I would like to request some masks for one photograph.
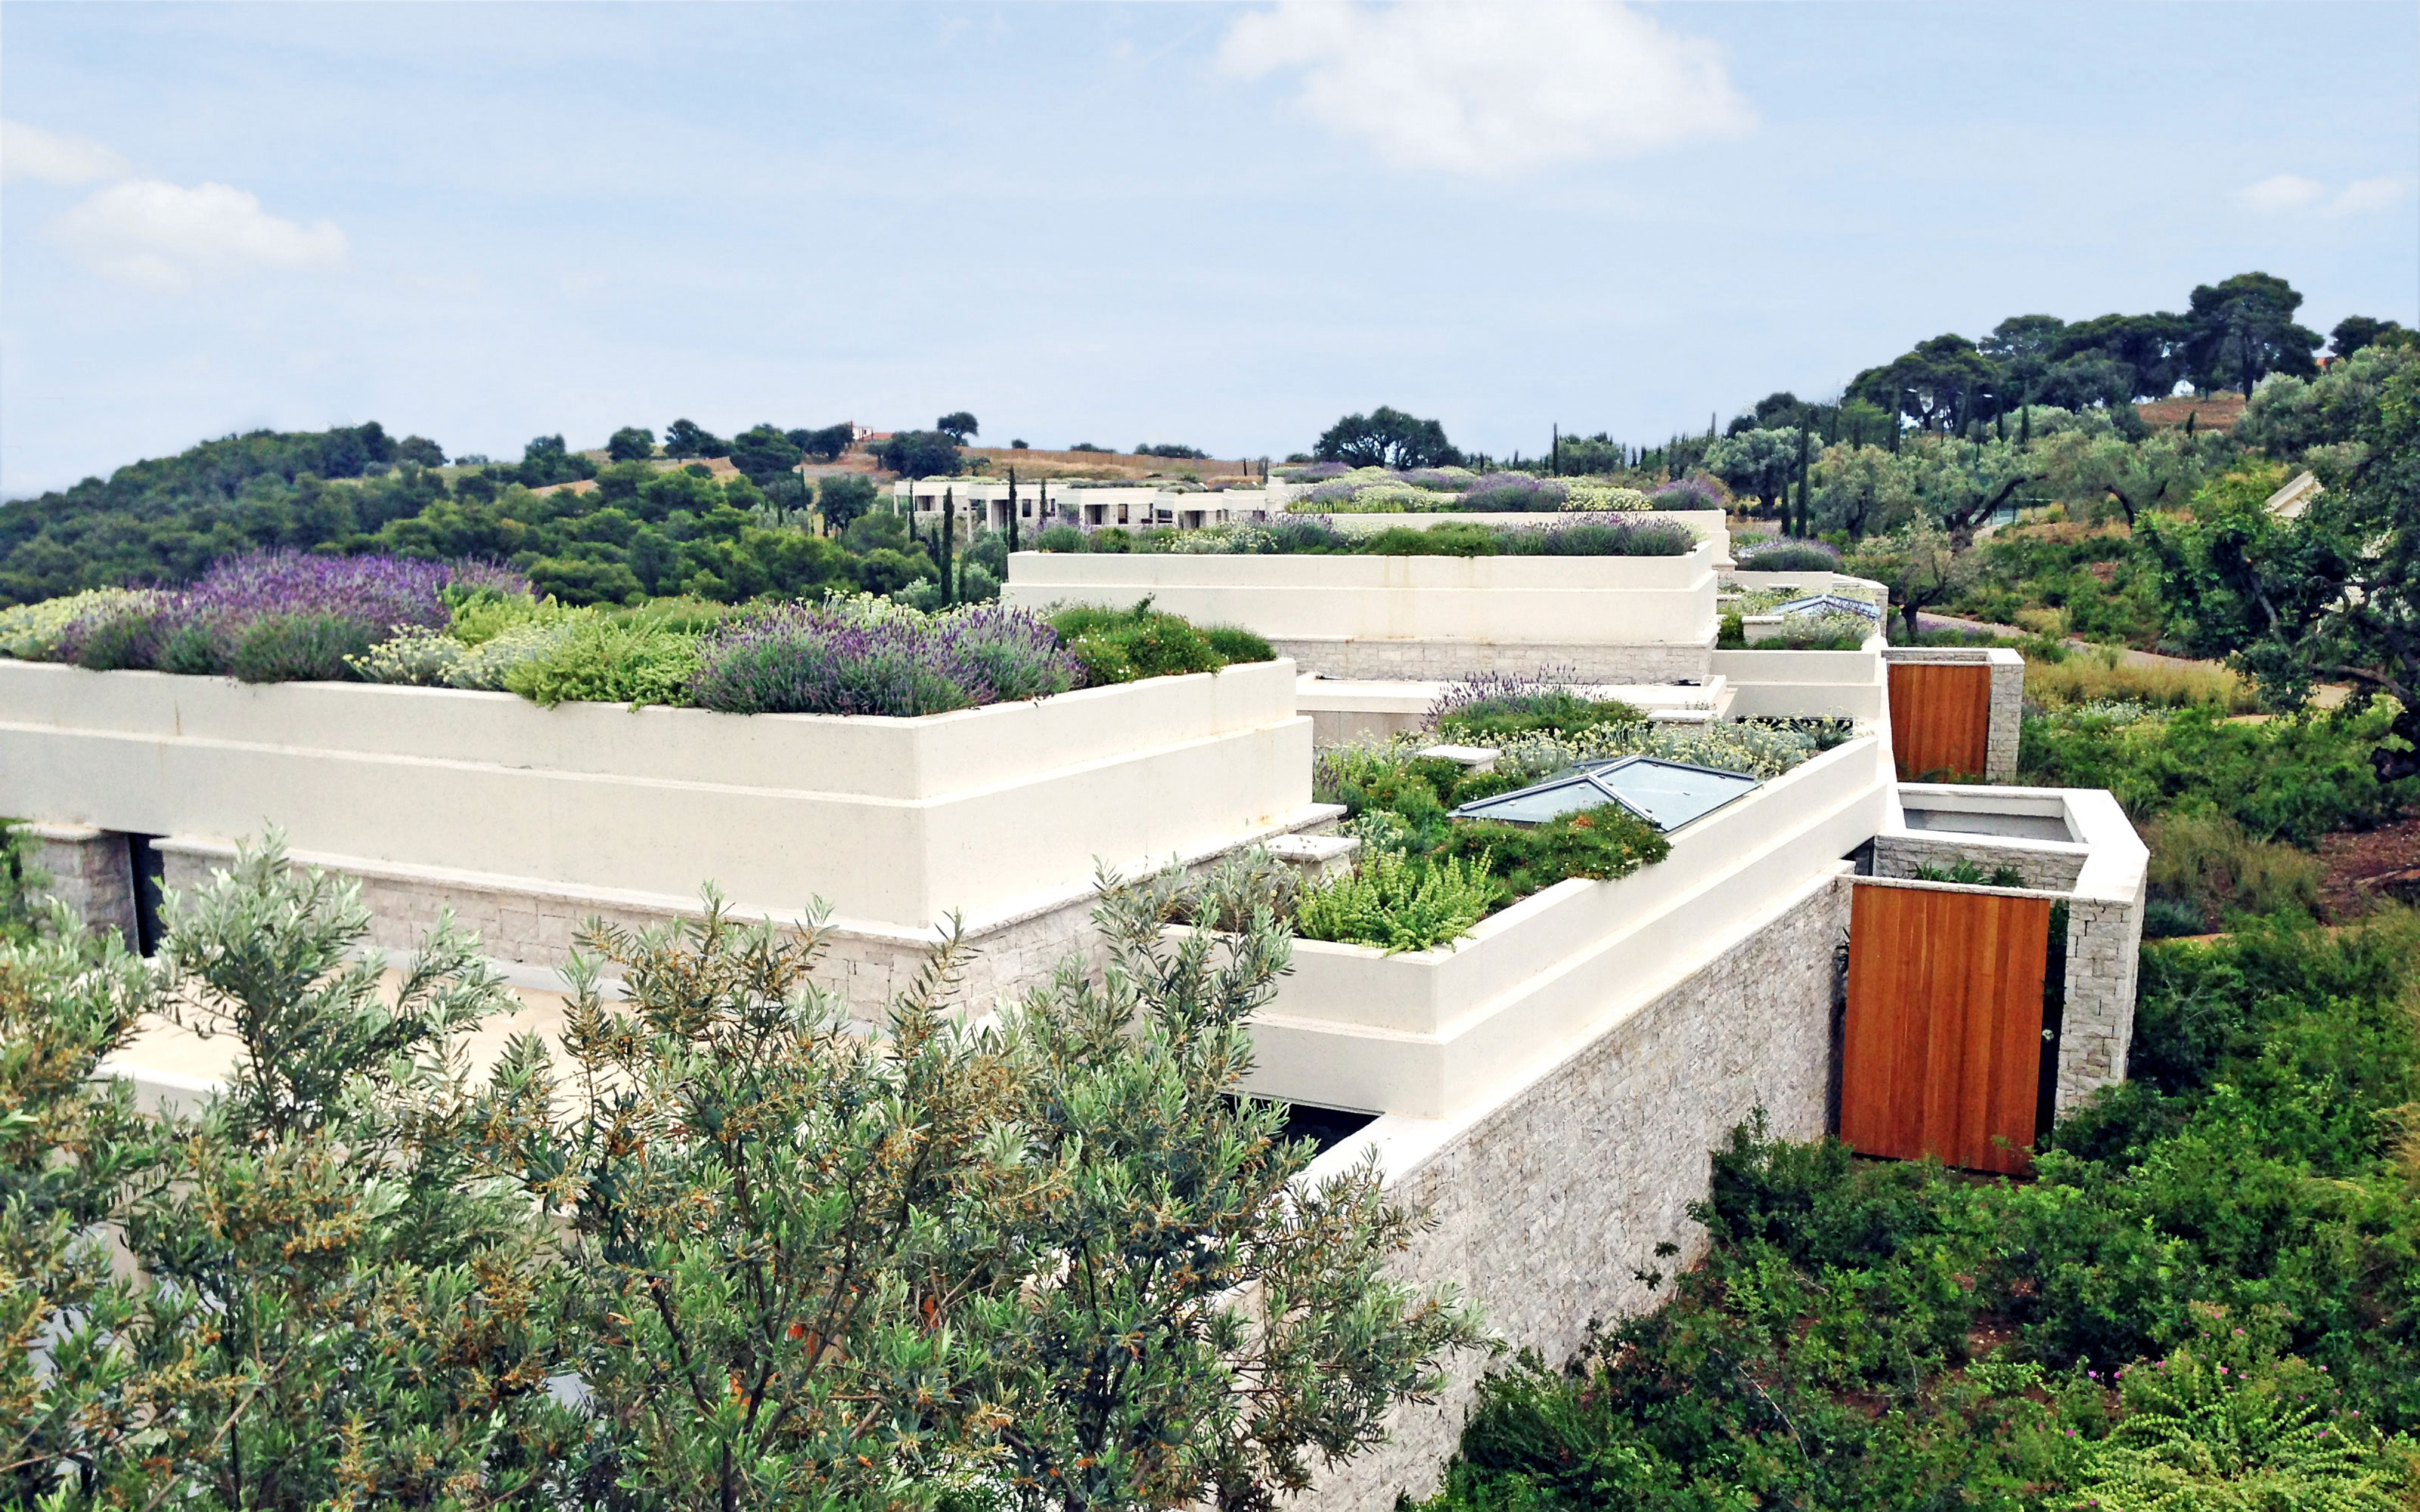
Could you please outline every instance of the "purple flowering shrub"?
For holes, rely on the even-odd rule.
[[[1725,508],[1730,496],[1724,486],[1711,475],[1700,471],[1665,485],[1650,494],[1650,508],[1661,510],[1701,510]]]
[[[914,717],[1067,691],[1082,682],[1082,668],[1063,647],[1048,625],[1023,610],[986,606],[929,620],[903,616],[872,622],[814,607],[792,605],[707,637],[690,687],[690,701],[701,707],[737,713],[806,713]]]
[[[1554,512],[1562,508],[1568,490],[1560,483],[1522,473],[1497,471],[1485,474],[1472,483],[1461,501],[1461,509],[1477,512]]]
[[[254,682],[339,679],[353,675],[346,661],[405,626],[442,630],[450,621],[447,590],[526,594],[527,580],[505,569],[480,563],[444,563],[378,555],[330,557],[289,551],[250,553],[223,559],[188,588],[158,590],[104,604],[71,626],[60,639],[57,658],[96,670],[137,668],[193,674],[229,674]]]

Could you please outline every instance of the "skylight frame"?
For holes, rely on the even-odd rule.
[[[1531,785],[1459,805],[1447,815],[1450,819],[1496,819],[1488,810],[1499,809],[1519,798],[1584,785],[1660,833],[1671,834],[1711,815],[1763,785],[1762,779],[1748,774],[1638,753],[1591,760]],[[1693,773],[1724,779],[1725,785],[1738,784],[1724,797],[1668,827],[1605,779],[1608,775],[1640,765]],[[1498,819],[1495,822],[1532,825],[1550,822],[1560,814],[1543,819]],[[1563,811],[1574,812],[1605,806],[1597,802]]]

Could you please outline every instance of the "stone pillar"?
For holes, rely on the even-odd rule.
[[[2055,1113],[2063,1118],[2098,1088],[2126,1079],[2135,1006],[2144,894],[2139,887],[2131,900],[2077,896],[2069,901],[2065,997],[2055,1099]]]
[[[38,841],[31,861],[51,878],[45,893],[65,903],[93,930],[115,929],[131,947],[136,938],[136,903],[127,836],[83,825],[34,824],[23,827]]]

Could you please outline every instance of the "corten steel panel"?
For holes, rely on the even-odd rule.
[[[1840,1136],[1860,1153],[1899,1158],[1936,1156],[1949,1165],[2020,1175],[2028,1168],[2038,1102],[2050,900],[1860,884],[1854,888],[1841,1080]]]
[[[1986,768],[1990,723],[1991,669],[1982,664],[1900,663],[1887,669],[1893,751],[1901,781],[1931,780],[1945,777],[1980,777]]]

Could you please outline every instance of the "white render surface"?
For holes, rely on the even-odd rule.
[[[1711,654],[1708,676],[1722,679],[1731,691],[1731,718],[1821,717],[1850,717],[1864,726],[1886,725],[1886,682],[1882,656],[1883,640],[1878,635],[1855,651],[1716,650]]]
[[[1392,1199],[1425,1211],[1435,1226],[1416,1236],[1395,1271],[1424,1285],[1450,1281],[1480,1304],[1497,1335],[1559,1365],[1584,1344],[1589,1323],[1650,1311],[1669,1293],[1651,1291],[1633,1273],[1674,1274],[1702,1257],[1708,1240],[1684,1210],[1710,1191],[1710,1152],[1727,1142],[1729,1131],[1762,1107],[1775,1136],[1805,1141],[1824,1132],[1836,983],[1832,949],[1848,924],[1850,889],[1844,876],[1798,873],[1794,886],[1733,936],[1641,988],[1623,1013],[1590,1036],[1566,1044],[1544,1067],[1450,1120],[1385,1117],[1324,1153],[1310,1174],[1314,1180],[1377,1151]],[[1400,1492],[1421,1498],[1435,1490],[1488,1360],[1474,1352],[1449,1361],[1449,1382],[1435,1403],[1398,1408],[1388,1442],[1327,1471],[1293,1505],[1304,1512],[1388,1512]],[[1668,1241],[1681,1254],[1658,1258],[1654,1246]]]
[[[1826,872],[1884,827],[1890,778],[1885,743],[1867,735],[1833,748],[1673,834],[1668,858],[1616,881],[1566,880],[1478,923],[1471,935],[1449,947],[1388,956],[1373,947],[1297,940],[1293,973],[1253,1025],[1259,1065],[1247,1088],[1263,1095],[1342,1108],[1430,1119],[1453,1117],[1502,1095],[1504,1089],[1598,1037],[1646,1000],[1751,933],[1778,903]]]
[[[1297,708],[1313,719],[1315,742],[1321,747],[1374,740],[1427,728],[1429,712],[1458,679],[1353,679],[1305,673],[1298,682]],[[1643,710],[1652,719],[1718,718],[1728,714],[1730,695],[1723,679],[1701,679],[1694,686],[1669,682],[1644,684],[1618,683],[1578,685],[1575,689],[1590,698],[1618,700]]]
[[[838,924],[921,932],[949,909],[989,922],[1053,904],[1090,881],[1097,859],[1125,867],[1227,847],[1246,836],[1295,827],[1310,816],[1311,721],[1295,711],[1295,669],[1282,660],[918,718],[726,715],[702,710],[574,704],[546,710],[509,694],[346,684],[268,684],[0,660],[0,810],[44,822],[223,844],[280,825],[293,849],[360,866],[492,877],[505,887],[614,896],[642,909],[686,909],[709,879],[748,912],[779,915],[824,899]]]
[[[1703,543],[1679,557],[1365,556],[1018,552],[1011,555],[1003,602],[1027,609],[1066,602],[1124,607],[1149,595],[1156,607],[1202,624],[1234,625],[1283,642],[1444,642],[1461,645],[1542,647],[1668,647],[1694,652],[1711,645],[1715,629],[1714,545]],[[1448,675],[1478,668],[1441,668],[1395,675]]]
[[[1731,540],[1726,514],[1720,510],[1592,512],[1427,512],[1376,513],[1344,512],[1322,514],[1314,508],[1291,511],[1295,517],[1316,515],[1339,531],[1368,532],[1398,527],[1422,531],[1440,523],[1480,524],[1501,528],[1539,528],[1579,519],[1597,521],[1610,517],[1619,523],[1668,521],[1684,526],[1700,541],[1713,544],[1718,566],[1730,563]]]

